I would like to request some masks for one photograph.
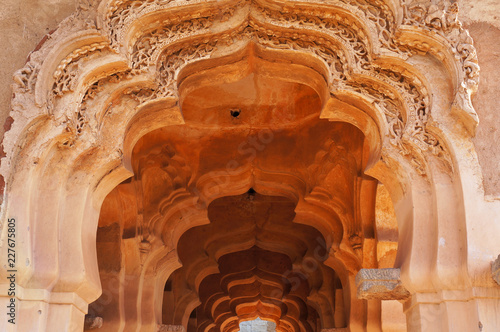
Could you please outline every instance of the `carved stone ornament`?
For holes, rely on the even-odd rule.
[[[450,153],[437,132],[431,129],[433,107],[432,86],[418,68],[408,64],[407,60],[418,54],[431,54],[439,59],[454,63],[455,68],[451,75],[456,78],[454,103],[450,107],[470,130],[477,124],[477,117],[470,102],[470,95],[476,91],[479,74],[476,52],[470,36],[457,19],[458,4],[442,0],[405,0],[401,2],[402,17],[386,1],[347,0],[328,2],[311,0],[306,2],[293,1],[279,2],[272,6],[256,0],[144,0],[104,0],[99,3],[84,1],[76,14],[62,22],[60,28],[47,39],[39,51],[32,54],[28,63],[14,75],[14,94],[12,116],[15,120],[12,132],[17,132],[35,118],[47,116],[66,137],[64,145],[71,146],[84,134],[86,143],[97,146],[103,138],[99,132],[106,117],[113,116],[113,108],[121,103],[132,103],[137,110],[161,102],[176,104],[179,99],[179,74],[189,65],[230,55],[253,43],[264,51],[306,55],[320,63],[331,98],[342,99],[354,97],[359,98],[382,115],[384,123],[380,124],[382,139],[382,155],[395,148],[421,176],[427,173],[427,158],[436,156],[452,172]],[[6,141],[7,167],[14,155],[15,137]]]
[[[388,268],[386,269],[361,269],[356,276],[356,283],[358,294],[358,298],[363,299],[395,300],[404,300],[408,298],[410,294],[403,286],[400,279],[400,269],[394,268]]]

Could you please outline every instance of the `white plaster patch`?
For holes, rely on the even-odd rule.
[[[446,243],[445,239],[442,237],[439,239],[439,247],[444,247]]]

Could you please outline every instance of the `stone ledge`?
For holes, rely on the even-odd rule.
[[[492,275],[494,280],[500,285],[500,254],[492,264]]]
[[[406,300],[410,295],[401,283],[400,274],[400,268],[388,268],[386,269],[361,269],[356,276],[357,297],[360,299],[397,300]]]

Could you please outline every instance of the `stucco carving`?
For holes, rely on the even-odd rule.
[[[406,0],[402,2],[404,15],[403,23],[412,26],[420,27],[428,30],[433,31],[446,38],[457,58],[462,64],[464,72],[464,83],[470,88],[478,84],[479,69],[476,52],[472,43],[472,39],[466,29],[463,28],[461,23],[458,19],[458,3],[452,3],[447,0],[443,1],[431,0],[424,1]]]
[[[455,101],[455,106],[466,112],[472,121],[478,123],[477,115],[474,110],[469,96],[476,91],[479,80],[479,68],[476,51],[473,45],[473,41],[468,32],[462,25],[458,18],[459,7],[457,2],[430,0],[425,1],[405,0],[402,3],[404,16],[403,20],[403,24],[415,27],[419,27],[436,33],[444,38],[449,45],[458,63],[462,69],[460,80],[460,86],[457,87]],[[420,48],[425,45],[415,45]],[[426,44],[424,49],[429,47]]]
[[[15,73],[13,78],[19,90],[25,92],[31,92],[34,88],[39,68],[35,66],[35,67],[29,62],[25,67],[19,70]]]
[[[89,57],[90,54],[97,52],[109,46],[108,42],[100,42],[87,45],[74,51],[61,62],[54,73],[54,81],[53,92],[55,96],[62,96],[66,92],[73,91],[74,85],[73,79],[78,76],[78,61],[85,57]]]
[[[449,154],[437,136],[426,128],[431,115],[432,102],[425,84],[413,75],[408,79],[408,70],[401,67],[375,64],[376,54],[387,50],[387,54],[404,59],[421,49],[426,42],[417,40],[410,42],[407,37],[397,39],[397,21],[388,6],[381,1],[373,4],[362,1],[350,1],[335,5],[344,10],[348,9],[354,13],[364,13],[356,19],[337,10],[335,6],[325,10],[288,6],[278,11],[253,1],[240,1],[226,8],[222,18],[218,11],[207,7],[195,16],[186,12],[135,38],[128,51],[121,49],[127,29],[135,20],[154,12],[163,12],[173,7],[180,8],[185,4],[201,2],[163,1],[117,1],[110,4],[104,22],[104,28],[110,41],[94,42],[74,50],[61,61],[54,72],[53,95],[59,97],[73,90],[80,74],[81,60],[90,61],[89,54],[115,52],[129,58],[129,75],[114,76],[119,80],[130,75],[140,75],[154,69],[156,78],[154,86],[143,91],[139,88],[127,89],[124,94],[134,97],[141,104],[165,97],[177,98],[176,79],[179,72],[188,64],[212,57],[215,51],[219,53],[242,39],[273,49],[309,53],[323,61],[328,69],[330,90],[333,95],[349,91],[372,96],[374,102],[386,116],[389,140],[403,155],[409,155],[411,150],[418,156],[411,157],[412,164],[421,164],[416,169],[424,175],[426,171],[422,165],[425,151],[441,157],[450,168]],[[436,31],[446,42],[462,67],[461,82],[457,87],[456,107],[471,113],[470,96],[477,84],[478,72],[477,58],[471,39],[456,17],[457,5],[429,2],[403,2],[403,27]],[[68,130],[79,136],[89,118],[85,104],[87,99],[98,93],[97,87],[113,80],[100,79],[90,85],[90,90],[85,93],[78,110],[67,110]],[[18,88],[23,93],[31,93],[39,66],[31,62],[15,76]],[[241,22],[236,30],[213,34],[210,29],[222,31],[221,24],[228,24],[231,17],[231,23]],[[252,15],[245,21],[232,16],[242,17],[241,9],[249,10]],[[313,37],[312,33],[320,33],[321,38]],[[435,50],[438,55],[445,50]]]
[[[202,35],[208,33],[212,22],[209,18],[204,18],[196,19],[197,18],[168,26],[163,26],[140,38],[135,44],[131,53],[131,66],[133,70],[139,72],[149,68],[153,64],[155,64],[155,59],[154,52],[161,50],[166,46],[174,42],[174,41],[188,38],[198,34]]]
[[[242,43],[254,43],[266,49],[309,54],[324,63],[329,91],[333,97],[351,94],[364,98],[375,106],[384,117],[388,144],[383,143],[383,151],[393,146],[409,159],[419,173],[426,174],[426,151],[439,157],[452,169],[449,153],[439,137],[427,128],[432,115],[433,101],[429,93],[429,85],[414,67],[404,66],[401,60],[424,50],[442,58],[446,52],[452,52],[459,67],[455,106],[471,113],[470,98],[478,79],[477,57],[470,37],[456,17],[456,4],[450,5],[445,2],[404,2],[402,24],[384,2],[349,1],[326,5],[320,9],[313,8],[319,2],[311,1],[306,5],[293,2],[277,10],[255,1],[228,1],[222,16],[215,1],[153,1],[113,1],[108,3],[104,18],[92,10],[95,5],[88,4],[82,7],[80,12],[63,23],[68,30],[60,29],[15,77],[13,108],[14,127],[10,135],[20,135],[20,131],[32,119],[47,115],[70,136],[65,145],[72,146],[87,128],[91,134],[89,139],[95,142],[100,139],[97,133],[107,112],[89,106],[99,95],[117,89],[118,99],[133,98],[138,109],[147,104],[167,98],[178,99],[177,76],[189,64],[229,54]],[[43,57],[53,46],[76,31],[88,33],[90,42],[78,42],[79,46],[63,56],[57,65],[51,64]],[[166,16],[166,20],[150,22],[151,27],[140,34],[127,35],[129,27],[136,21],[153,14]],[[99,72],[101,57],[124,61],[119,68],[106,68]],[[14,136],[5,143],[7,156],[2,165],[9,165],[14,153]],[[437,36],[424,37],[417,36],[420,30],[433,31]],[[169,9],[181,10],[185,5],[189,5],[180,15],[168,16]],[[87,24],[92,15],[97,15],[98,29]],[[134,77],[144,83],[137,86],[125,86]],[[188,7],[196,5],[202,10],[193,12]],[[36,82],[43,66],[43,81]],[[22,115],[25,109],[30,109],[30,117]],[[81,76],[89,70],[93,71],[92,75]]]

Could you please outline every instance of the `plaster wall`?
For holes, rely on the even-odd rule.
[[[65,18],[70,15],[76,10],[78,0],[1,0],[2,7],[0,11],[0,116],[0,123],[5,124],[0,127],[0,137],[3,137],[5,130],[9,128],[10,122],[5,123],[7,117],[10,111],[10,104],[12,92],[10,86],[13,82],[12,77],[15,71],[23,67],[32,51],[39,45],[46,35],[56,28],[59,23]]]
[[[477,129],[474,141],[483,173],[485,194],[493,196],[500,196],[500,144],[496,143],[500,140],[500,107],[497,101],[500,94],[500,44],[496,41],[500,40],[500,3],[496,0],[480,0],[472,2],[464,0],[460,0],[460,18],[474,39],[481,68],[481,79],[478,92],[472,101],[480,119],[480,124]],[[0,46],[0,112],[0,123],[5,125],[0,126],[0,137],[3,137],[5,130],[9,128],[11,122],[7,119],[10,108],[12,76],[15,71],[23,67],[29,55],[37,46],[63,19],[71,14],[78,7],[78,0],[49,0],[45,1],[35,0],[3,0],[0,15]]]
[[[496,0],[489,0],[473,1],[459,0],[461,11],[460,19],[473,37],[477,51],[481,73],[479,88],[473,99],[473,103],[480,120],[480,124],[477,129],[474,141],[483,173],[485,191],[486,195],[500,196],[500,147],[497,143],[500,139],[500,121],[498,99],[500,92],[500,46],[498,42],[500,38],[500,2]]]

